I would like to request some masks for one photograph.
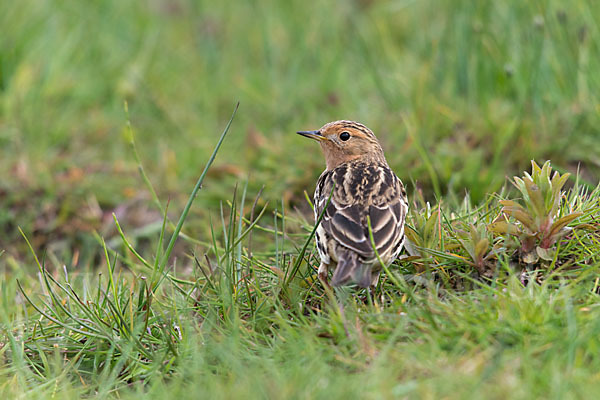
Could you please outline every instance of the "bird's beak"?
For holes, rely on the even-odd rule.
[[[303,136],[319,141],[326,141],[327,139],[326,137],[321,134],[319,130],[316,130],[312,131],[298,131],[297,133]]]

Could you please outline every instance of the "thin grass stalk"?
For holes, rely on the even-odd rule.
[[[165,253],[159,265],[157,273],[161,274],[166,266],[168,260],[173,250],[176,241],[182,229],[183,225],[198,191],[200,190],[202,183],[220,148],[223,141],[229,130],[239,106],[239,101],[235,107],[231,117],[219,139],[204,169],[191,193],[180,217],[176,227],[167,246]],[[157,289],[157,285],[152,287],[153,292]],[[154,278],[153,276],[152,282],[154,282]]]

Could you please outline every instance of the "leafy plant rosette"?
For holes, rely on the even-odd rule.
[[[528,264],[533,264],[542,259],[551,262],[554,258],[555,244],[572,230],[567,225],[583,214],[579,212],[570,212],[561,206],[561,200],[564,194],[562,189],[570,175],[569,172],[561,175],[555,170],[553,175],[550,161],[546,161],[541,168],[532,159],[532,174],[525,172],[522,178],[514,177],[513,184],[522,194],[521,202],[510,200],[501,200],[500,203],[503,207],[499,216],[488,228],[491,232],[511,236],[516,240],[522,261]]]
[[[496,256],[495,251],[490,247],[491,241],[485,229],[485,225],[472,223],[466,224],[462,223],[463,227],[456,227],[454,230],[457,240],[468,256],[465,260],[468,264],[476,269],[481,276],[491,277],[495,269],[495,264],[494,260]]]

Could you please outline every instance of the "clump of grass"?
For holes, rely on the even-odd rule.
[[[27,359],[30,368],[42,375],[52,369],[46,357],[46,352],[54,352],[77,365],[81,381],[97,380],[101,392],[109,390],[119,382],[143,381],[157,371],[163,374],[169,374],[178,359],[177,343],[182,339],[179,317],[181,306],[175,294],[183,295],[184,300],[190,296],[196,284],[176,278],[165,270],[170,256],[194,199],[230,127],[237,110],[237,105],[232,115],[193,190],[165,249],[162,248],[167,218],[166,211],[154,262],[147,261],[128,241],[115,218],[115,222],[123,240],[124,247],[131,251],[137,259],[144,274],[127,279],[115,273],[118,255],[107,248],[106,244],[102,241],[108,274],[104,286],[100,274],[95,293],[86,291],[79,295],[72,285],[65,266],[65,281],[61,282],[46,271],[44,263],[35,258],[46,295],[41,305],[31,299],[19,282],[20,291],[31,306],[45,320],[36,322],[24,343],[23,357]],[[154,304],[165,280],[173,284],[160,291],[164,299],[172,299],[158,307]],[[32,253],[33,248],[23,233]],[[150,274],[150,279],[145,278],[145,274]]]

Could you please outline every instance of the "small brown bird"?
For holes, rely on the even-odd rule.
[[[325,156],[326,168],[317,181],[314,197],[315,222],[323,214],[321,222],[316,231],[316,242],[321,261],[318,271],[319,278],[327,285],[329,267],[335,267],[331,283],[336,286],[352,283],[364,288],[376,284],[381,270],[381,264],[377,257],[387,266],[397,257],[404,244],[404,225],[408,207],[405,190],[402,183],[389,167],[380,144],[371,130],[357,122],[342,120],[326,124],[320,130],[296,132],[301,135],[319,141]],[[370,222],[374,245],[371,241],[368,220]]]

